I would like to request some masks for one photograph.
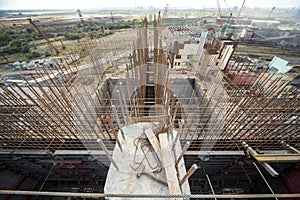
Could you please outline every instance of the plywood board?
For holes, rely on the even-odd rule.
[[[177,172],[175,167],[175,163],[174,158],[171,152],[171,147],[166,133],[161,133],[163,134],[159,134],[159,138],[162,152],[162,157],[163,163],[165,170],[170,195],[180,195],[182,194],[178,179]],[[181,198],[176,198],[179,199],[183,199]]]

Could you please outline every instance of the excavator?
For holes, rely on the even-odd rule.
[[[227,20],[226,23],[224,23],[221,29],[221,36],[224,36],[225,33],[227,28],[230,26],[230,22],[232,15],[232,13],[230,13],[230,15]]]
[[[232,18],[232,14],[231,9],[227,6],[229,11],[230,13],[230,14],[227,20],[223,25],[221,29],[221,36],[223,37],[225,33],[227,28],[229,27],[231,18]],[[220,1],[218,0],[216,0],[218,9],[218,17],[221,18],[222,16],[220,4]],[[227,5],[227,2],[224,0],[225,4]]]
[[[230,8],[228,6],[226,2],[226,0],[224,0],[224,1],[227,6],[230,13],[230,14],[227,20],[223,25],[221,29],[221,36],[224,36],[227,28],[230,26],[230,21],[232,17],[232,13]],[[236,18],[235,23],[237,23],[239,19],[241,12],[245,4],[246,0],[244,0],[240,9]],[[219,0],[217,0],[217,1],[219,16],[221,16],[221,12]]]

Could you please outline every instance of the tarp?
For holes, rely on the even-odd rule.
[[[285,73],[289,71],[289,70],[293,68],[292,66],[288,66],[288,61],[285,60],[275,56],[269,64],[269,70],[271,71],[275,71],[279,73]]]

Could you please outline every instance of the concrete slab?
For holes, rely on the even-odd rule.
[[[168,186],[145,174],[141,174],[139,178],[137,176],[139,163],[145,167],[144,173],[145,172],[159,179],[162,179],[166,181],[164,166],[162,166],[162,162],[157,159],[158,157],[150,146],[151,146],[150,142],[146,138],[144,131],[148,128],[155,130],[159,124],[155,123],[146,123],[131,124],[123,127],[125,138],[123,141],[121,134],[118,135],[123,149],[122,153],[116,144],[113,154],[113,158],[119,168],[119,172],[112,164],[110,167],[107,175],[107,179],[105,184],[104,191],[107,194],[137,194],[150,195],[152,194],[169,195],[169,191]],[[179,180],[185,175],[186,171],[183,158],[178,166],[178,172]],[[190,189],[187,181],[182,187],[182,194],[190,194]],[[175,160],[175,155],[179,155],[181,150],[180,143],[178,142],[175,147],[175,151],[173,154]],[[113,198],[106,198],[108,199],[119,200],[132,199],[130,198],[120,198],[115,197]],[[170,137],[169,140],[176,137]],[[145,157],[145,152],[148,152]],[[175,130],[173,134],[176,134]],[[162,152],[158,152],[159,155]]]

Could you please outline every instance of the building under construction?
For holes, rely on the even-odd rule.
[[[300,125],[299,109],[300,105],[299,88],[290,85],[291,78],[283,74],[272,72],[261,66],[235,54],[236,42],[207,37],[207,32],[194,30],[184,27],[163,27],[160,15],[149,25],[146,18],[141,28],[127,31],[123,36],[88,42],[79,47],[74,48],[72,54],[79,55],[84,51],[86,56],[81,58],[81,65],[76,62],[59,62],[51,68],[39,68],[31,77],[27,77],[22,85],[14,84],[0,87],[0,195],[1,199],[86,199],[90,198],[111,199],[224,199],[300,199],[300,193]]]

